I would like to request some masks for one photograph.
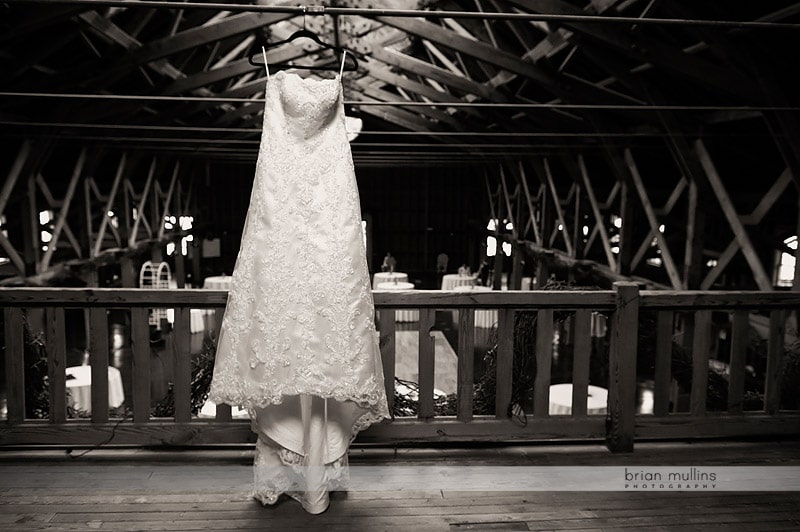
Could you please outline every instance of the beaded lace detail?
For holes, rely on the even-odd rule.
[[[285,395],[311,394],[341,401],[353,401],[368,411],[353,426],[353,433],[388,416],[366,256],[362,238],[360,204],[350,149],[345,128],[340,77],[325,80],[305,79],[293,73],[278,72],[267,82],[263,132],[247,218],[220,334],[210,397],[215,402],[258,408],[281,403]]]

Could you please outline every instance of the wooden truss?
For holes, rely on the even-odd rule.
[[[162,162],[170,167],[168,186],[164,188],[156,177],[157,160],[151,159],[141,192],[137,194],[136,189],[141,180],[135,177],[136,166],[127,153],[122,153],[112,180],[101,178],[90,170],[104,154],[98,153],[90,164],[87,150],[80,151],[67,178],[67,187],[63,197],[56,198],[49,183],[63,182],[65,176],[55,175],[49,169],[46,177],[42,170],[46,161],[33,161],[33,155],[37,147],[30,141],[24,141],[0,191],[0,215],[5,217],[10,234],[0,231],[0,245],[20,276],[42,274],[53,268],[57,256],[59,262],[98,258],[108,250],[123,251],[127,248],[136,248],[144,242],[169,240],[179,231],[175,228],[167,232],[164,219],[167,215],[181,215],[189,212],[189,194],[184,194],[180,180],[180,161]],[[53,218],[43,226],[39,217],[40,211],[53,211]],[[110,181],[110,187],[106,194],[100,190]],[[82,201],[76,201],[82,196],[76,192],[83,188]],[[11,202],[17,209],[8,208]]]

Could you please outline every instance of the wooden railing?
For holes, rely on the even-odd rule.
[[[692,292],[640,291],[635,283],[617,283],[613,291],[374,292],[385,381],[390,402],[394,396],[396,309],[419,310],[419,397],[417,418],[399,418],[371,427],[358,437],[361,442],[482,441],[604,439],[612,451],[631,451],[635,438],[679,438],[800,433],[800,412],[781,410],[779,385],[787,315],[800,307],[800,294],[752,292]],[[4,325],[4,346],[7,417],[0,424],[0,446],[27,445],[85,446],[98,444],[169,445],[241,443],[254,440],[247,421],[232,420],[230,406],[218,404],[215,419],[200,419],[191,414],[190,308],[216,309],[217,328],[228,296],[224,291],[190,290],[0,288]],[[90,327],[88,351],[92,374],[91,419],[68,419],[66,398],[65,309],[85,309]],[[174,417],[151,418],[149,308],[174,307],[175,315],[171,344],[175,356],[173,372]],[[455,417],[434,415],[434,342],[430,335],[436,310],[458,310],[458,338],[457,405]],[[109,363],[108,309],[123,309],[130,312],[132,364],[130,417],[109,417],[107,367]],[[25,417],[24,317],[33,309],[44,309],[44,342],[47,354],[49,399],[48,420]],[[495,415],[473,415],[474,312],[497,310]],[[514,361],[514,312],[537,312],[533,412],[509,417]],[[571,312],[573,414],[552,416],[548,413],[555,312]],[[750,311],[768,314],[769,325],[763,407],[754,412],[742,408]],[[708,412],[707,389],[712,332],[712,311],[731,315],[730,369],[727,410]],[[608,406],[606,415],[587,415],[586,405],[591,347],[590,326],[593,311],[609,315]],[[640,316],[655,311],[656,343],[653,414],[637,414],[637,363]],[[673,337],[677,323],[692,340],[683,342],[691,349],[691,386],[688,412],[676,412],[672,368]]]

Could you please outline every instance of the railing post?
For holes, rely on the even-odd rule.
[[[611,452],[632,452],[634,443],[636,396],[636,369],[638,326],[639,290],[637,283],[617,282],[613,284],[616,292],[616,305],[612,318],[609,354],[609,379],[608,410],[606,426],[606,445]]]
[[[24,316],[21,308],[15,307],[5,307],[4,312],[5,350],[5,372],[7,399],[7,421],[11,424],[24,422],[25,418],[25,390],[24,357]]]

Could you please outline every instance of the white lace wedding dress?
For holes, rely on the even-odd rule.
[[[388,416],[367,263],[363,241],[359,198],[345,124],[341,78],[319,80],[281,71],[267,79],[263,132],[249,208],[220,334],[210,395],[212,402],[243,406],[250,411],[253,431],[259,435],[256,449],[254,496],[265,504],[274,503],[282,492],[291,495],[310,513],[324,512],[328,505],[328,491],[347,481],[347,450],[357,432]]]

